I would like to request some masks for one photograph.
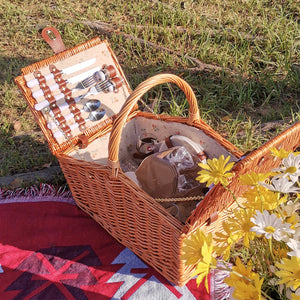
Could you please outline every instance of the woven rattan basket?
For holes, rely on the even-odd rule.
[[[133,142],[144,129],[146,123],[153,133],[158,135],[182,133],[200,140],[212,150],[208,153],[211,158],[222,154],[231,156],[232,160],[236,162],[229,188],[239,197],[246,188],[238,183],[238,175],[251,171],[260,172],[267,172],[277,166],[279,161],[269,154],[272,147],[283,148],[287,150],[293,150],[300,145],[300,123],[297,123],[258,149],[243,157],[243,153],[200,119],[199,111],[196,98],[190,86],[183,80],[177,76],[169,74],[163,74],[152,77],[141,83],[128,97],[117,115],[113,116],[106,121],[89,128],[83,133],[87,147],[82,147],[82,135],[73,137],[70,141],[57,142],[47,127],[43,115],[33,109],[36,102],[31,95],[31,91],[27,88],[24,76],[34,70],[82,51],[90,47],[90,43],[65,51],[39,64],[23,69],[23,75],[18,77],[16,81],[38,121],[49,143],[51,151],[58,159],[73,196],[78,206],[87,213],[121,243],[127,247],[166,278],[176,285],[183,285],[189,281],[193,270],[193,266],[185,266],[181,259],[183,239],[199,228],[207,232],[221,231],[221,223],[236,206],[230,193],[220,186],[213,187],[193,211],[185,223],[181,222],[167,211],[157,200],[152,198],[127,176],[124,167],[128,161]],[[156,86],[164,83],[172,83],[177,85],[185,94],[189,104],[189,118],[153,114],[136,110],[136,104],[145,93]]]

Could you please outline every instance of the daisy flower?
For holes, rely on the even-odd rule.
[[[266,173],[268,174],[262,173],[258,173],[252,172],[250,173],[243,174],[239,176],[239,181],[244,184],[246,185],[253,186],[257,186],[259,183],[264,181],[269,177],[275,174],[271,173]]]
[[[278,157],[282,159],[286,158],[291,152],[289,151],[287,151],[283,149],[278,149],[274,147],[269,150],[271,150],[271,154],[276,157]]]
[[[228,182],[227,178],[232,176],[233,174],[229,172],[232,168],[234,164],[234,162],[228,163],[230,156],[228,156],[225,160],[224,155],[220,155],[219,159],[215,158],[211,159],[207,159],[207,164],[199,163],[199,166],[204,170],[202,170],[198,172],[199,176],[196,178],[199,182],[203,183],[207,182],[207,187],[208,187],[212,184],[216,184],[220,183],[225,186],[227,186]]]
[[[258,210],[262,211],[265,210],[272,210],[277,208],[279,204],[283,203],[288,200],[284,197],[280,197],[280,194],[274,192],[269,190],[262,186],[258,186],[254,188],[251,188],[244,193],[243,196],[248,200],[243,203],[243,204],[246,208]]]
[[[237,241],[243,239],[243,242],[246,247],[249,248],[249,241],[254,239],[256,235],[255,234],[255,233],[249,230],[253,227],[253,223],[249,220],[253,214],[253,210],[251,209],[243,210],[245,209],[238,209],[234,211],[234,217],[229,217],[227,223],[230,230],[230,233],[233,238],[233,240]]]
[[[210,272],[211,267],[218,265],[216,259],[212,256],[213,250],[213,245],[211,244],[208,245],[205,241],[201,249],[201,252],[203,259],[197,264],[196,268],[193,273],[192,276],[198,275],[196,281],[198,285],[198,287],[204,278],[205,278],[205,285],[207,292],[209,292],[208,281],[208,275]]]
[[[300,241],[300,223],[298,223],[294,226],[293,230],[294,228],[295,232],[293,236],[293,238]]]
[[[290,256],[295,256],[299,258],[300,260],[300,241],[298,241],[294,239],[290,239],[288,243],[287,241],[287,246],[288,244],[289,248],[293,250],[293,251],[286,253]]]
[[[290,223],[292,228],[296,230],[294,231],[299,231],[300,229],[300,216],[298,212],[296,211],[300,210],[300,202],[294,202],[290,200],[284,204],[281,205],[280,208],[281,215],[284,217],[285,222]]]
[[[215,251],[217,255],[222,256],[224,260],[228,259],[230,255],[231,247],[237,242],[236,235],[232,235],[230,226],[228,222],[223,222],[222,226],[223,228],[223,232],[221,231],[215,233],[214,241],[218,244],[215,247]]]
[[[272,170],[275,172],[280,172],[282,173],[274,177],[276,179],[283,176],[288,178],[292,181],[296,183],[300,175],[300,156],[299,154],[295,156],[293,153],[290,153],[287,157],[282,160],[282,166]]]
[[[300,300],[300,296],[295,294],[296,293],[292,293],[291,296],[291,300]]]
[[[268,239],[273,238],[278,241],[284,240],[283,239],[287,236],[285,235],[289,234],[296,232],[294,230],[290,228],[290,224],[288,223],[283,223],[282,219],[277,217],[274,213],[270,215],[268,211],[264,210],[262,214],[260,211],[256,210],[256,216],[250,219],[256,226],[252,227],[249,231],[253,231],[258,235],[262,235],[262,234]]]
[[[275,273],[280,279],[278,283],[279,284],[284,283],[282,284],[287,284],[287,287],[292,287],[294,291],[300,287],[300,258],[296,257],[297,256],[293,256],[289,259],[282,259],[282,263],[278,263],[278,261],[275,265],[280,270],[275,272]]]
[[[224,282],[230,286],[235,288],[232,296],[236,299],[240,300],[244,300],[261,299],[261,288],[264,278],[260,279],[258,274],[253,272],[250,263],[246,266],[242,263],[238,256],[236,260],[236,265],[232,267],[232,271],[229,276],[224,279]]]
[[[291,217],[295,215],[297,216],[297,221],[300,221],[300,217],[297,212],[299,209],[300,211],[300,202],[295,202],[291,200],[290,200],[284,204],[281,205],[280,208],[283,215],[288,218],[289,217]]]
[[[261,185],[266,188],[272,191],[282,193],[296,193],[300,192],[300,189],[296,187],[295,188],[294,182],[290,181],[289,180],[287,177],[283,177],[275,178],[275,177],[271,180],[271,184],[263,183],[265,182],[260,182]]]
[[[211,233],[206,236],[201,230],[198,230],[194,233],[193,233],[188,237],[183,240],[183,245],[182,249],[183,253],[181,257],[184,262],[185,260],[186,265],[193,265],[197,263],[204,258],[203,257],[201,250],[204,244],[205,243],[210,245],[212,242],[212,235]]]
[[[300,300],[300,289],[298,289],[294,292],[296,293],[291,293],[291,300]]]

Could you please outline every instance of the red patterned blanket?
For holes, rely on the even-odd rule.
[[[195,299],[210,299],[203,285],[197,286],[194,278],[186,286],[180,287],[173,285],[140,259],[132,252],[117,242],[98,224],[76,206],[69,192],[55,189],[49,185],[44,185],[38,189],[34,187],[25,191],[4,192],[0,190],[0,299],[47,299],[51,300],[70,299],[133,299],[150,300]]]

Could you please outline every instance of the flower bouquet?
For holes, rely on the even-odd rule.
[[[300,184],[299,180],[300,172],[300,153],[274,149],[271,150],[273,155],[281,159],[281,166],[266,174],[250,172],[239,177],[240,184],[245,184],[249,186],[241,199],[231,193],[238,206],[227,220],[223,222],[223,232],[204,234],[200,229],[184,240],[182,259],[189,265],[196,265],[194,273],[197,277],[198,285],[203,279],[208,290],[208,274],[214,270],[220,270],[225,273],[224,283],[228,286],[229,292],[226,298],[243,300],[252,299],[285,299],[300,300]],[[207,164],[200,164],[201,170],[198,174],[197,180],[210,186],[214,184],[222,184],[228,190],[229,179],[233,175],[230,171],[234,163],[228,163],[229,159],[223,156],[207,160]]]

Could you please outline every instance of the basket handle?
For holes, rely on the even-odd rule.
[[[194,93],[192,89],[188,83],[179,77],[175,75],[171,74],[160,74],[151,77],[139,84],[137,87],[127,99],[113,123],[112,129],[109,140],[108,151],[108,164],[112,169],[112,176],[116,178],[120,167],[119,162],[119,149],[121,137],[122,130],[125,123],[130,113],[140,98],[153,87],[160,84],[167,83],[174,83],[184,92],[189,104],[189,109],[188,124],[193,124],[193,122],[200,120],[199,110],[196,98]]]

